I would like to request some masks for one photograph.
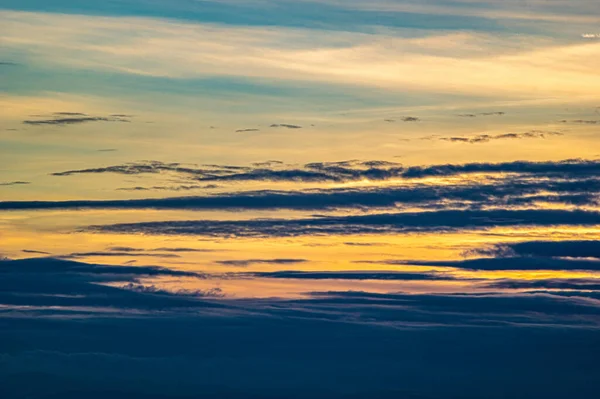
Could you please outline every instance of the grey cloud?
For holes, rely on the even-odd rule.
[[[352,272],[323,271],[319,272],[291,271],[278,271],[274,272],[260,272],[248,273],[255,277],[282,279],[290,279],[335,280],[403,280],[407,281],[418,280],[432,281],[443,280],[457,280],[454,277],[440,273],[423,273],[401,272],[366,272],[362,271]]]
[[[593,125],[600,124],[600,121],[598,120],[562,120],[561,123],[583,124],[589,125]]]
[[[411,179],[436,176],[441,177],[473,173],[488,173],[493,174],[514,173],[547,177],[554,176],[577,178],[596,175],[600,170],[600,160],[569,159],[562,161],[532,162],[528,161],[519,161],[500,163],[477,163],[413,166],[404,166],[399,163],[379,160],[369,161],[354,160],[337,162],[321,162],[309,163],[301,166],[283,165],[274,162],[257,166],[211,165],[203,165],[203,167],[188,166],[178,163],[167,163],[156,161],[144,161],[104,167],[73,170],[51,173],[55,176],[68,176],[78,174],[105,173],[133,174],[156,173],[175,173],[187,178],[191,181],[217,182],[250,181],[276,181],[339,182],[361,180]],[[548,135],[558,133],[532,131],[516,137]],[[511,133],[502,138],[515,138]],[[460,140],[467,141],[466,137]]]
[[[30,182],[20,181],[15,181],[11,182],[2,182],[1,181],[0,186],[7,186],[22,185],[26,185],[31,184]]]
[[[106,249],[114,252],[135,253],[139,253],[147,251],[156,252],[170,252],[174,253],[197,252],[201,252],[203,253],[208,252],[212,252],[215,250],[207,249],[194,248],[182,247],[163,247],[147,249],[135,248],[131,247],[114,246]]]
[[[542,289],[571,290],[583,290],[600,291],[600,279],[554,279],[532,280],[525,280],[503,279],[502,280],[494,281],[486,284],[486,287],[497,289],[517,289],[538,290]]]
[[[551,226],[558,225],[587,226],[600,225],[600,213],[588,211],[544,210],[445,210],[439,211],[365,215],[361,216],[320,217],[301,219],[284,219],[223,221],[195,220],[117,224],[89,227],[90,231],[129,233],[191,235],[200,235],[224,237],[264,237],[269,236],[284,237],[311,235],[383,234],[434,231],[454,231],[464,229],[483,229],[501,226]],[[590,265],[581,262],[581,267]]]
[[[118,191],[154,191],[152,190],[159,191],[186,191],[200,189],[214,189],[220,187],[217,185],[209,184],[207,185],[189,185],[167,186],[157,186],[143,187],[141,186],[133,187],[117,188]]]
[[[271,124],[270,127],[273,128],[279,128],[279,127],[291,129],[301,129],[302,127],[302,126],[290,124]]]
[[[24,253],[39,254],[50,255],[50,253],[48,252],[34,250],[24,249],[21,251]]]
[[[400,260],[364,261],[358,261],[362,263],[396,265],[405,265],[458,268],[472,270],[561,270],[577,270],[600,271],[600,260],[575,260],[540,257],[499,257],[497,258],[485,258],[458,260],[435,260],[431,261],[409,260],[410,261]]]
[[[47,125],[61,126],[79,124],[94,122],[131,122],[127,119],[115,117],[87,116],[86,114],[71,112],[61,112],[53,114],[55,115],[50,119],[41,119],[25,120],[21,123],[28,125],[38,126]]]
[[[252,128],[249,128],[245,129],[239,129],[234,132],[255,132],[260,131],[260,129]]]
[[[308,260],[304,259],[296,259],[278,258],[273,259],[253,259],[231,260],[224,260],[216,261],[215,263],[228,266],[247,267],[254,264],[266,264],[279,265],[296,264],[308,262]]]
[[[548,131],[533,130],[522,133],[510,133],[491,135],[486,134],[469,137],[442,137],[437,140],[453,142],[461,142],[473,144],[486,143],[497,140],[514,139],[546,138],[548,136],[563,136],[562,132]]]
[[[560,241],[530,241],[500,244],[487,248],[483,248],[472,250],[464,255],[503,256],[501,257],[513,256],[530,257],[528,256],[540,257],[587,258],[596,258],[600,259],[600,241],[590,240],[564,240]]]
[[[491,112],[486,112],[475,114],[471,113],[461,114],[455,115],[461,117],[473,118],[479,116],[501,116],[506,114],[505,112],[501,111],[495,111]]]
[[[404,122],[416,122],[420,121],[420,118],[411,116],[406,116],[408,117],[403,117],[400,119]]]
[[[179,258],[179,255],[169,253],[165,254],[137,252],[128,251],[118,252],[113,251],[109,252],[95,251],[97,252],[79,252],[73,253],[57,256],[58,258],[65,259],[77,259],[91,257],[124,257],[128,256],[143,257],[170,258]]]
[[[532,179],[527,175],[493,180],[485,183],[477,182],[461,185],[436,184],[340,189],[316,189],[300,191],[279,191],[267,190],[243,192],[220,193],[211,195],[123,200],[39,201],[10,201],[0,202],[0,209],[7,210],[30,209],[72,209],[81,208],[112,209],[143,208],[166,209],[296,209],[381,208],[401,208],[407,205],[430,209],[469,208],[477,208],[485,205],[508,208],[520,206],[536,206],[538,202],[597,206],[600,196],[600,179],[589,178],[586,174],[579,178],[556,178],[551,181],[544,179]],[[345,168],[314,164],[312,173],[321,174],[325,170],[331,171]],[[121,173],[129,173],[126,169]]]
[[[52,114],[54,115],[65,116],[88,116],[87,114],[78,112],[56,112]]]

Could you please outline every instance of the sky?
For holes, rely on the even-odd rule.
[[[483,398],[595,398],[600,388],[600,130],[600,13],[594,0],[167,0],[2,0],[0,8],[0,397],[9,399],[120,398],[178,399],[207,398],[396,398],[400,399]]]

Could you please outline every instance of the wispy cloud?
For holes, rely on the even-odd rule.
[[[556,225],[579,226],[589,226],[600,225],[600,213],[591,211],[538,210],[443,210],[441,211],[415,212],[353,216],[335,216],[298,219],[289,219],[220,221],[198,220],[130,223],[94,226],[89,227],[90,231],[121,233],[135,233],[169,235],[199,235],[223,237],[279,237],[369,234],[390,234],[395,233],[467,230],[514,226],[552,226]],[[432,261],[430,265],[438,264]]]
[[[290,124],[271,124],[270,127],[273,128],[279,128],[296,129],[301,129],[302,127],[302,126]]]
[[[243,267],[247,267],[256,264],[284,265],[298,264],[308,262],[308,260],[304,259],[277,258],[276,258],[274,259],[250,259],[228,260],[221,260],[214,262],[221,265],[230,266]]]
[[[491,141],[502,140],[531,139],[543,139],[549,136],[563,136],[562,132],[548,131],[534,130],[522,133],[508,133],[492,135],[484,134],[468,137],[459,136],[449,137],[439,137],[438,140],[451,142],[475,144],[487,143]]]
[[[113,173],[129,175],[142,174],[151,174],[167,172],[176,173],[195,181],[214,182],[257,181],[294,181],[317,182],[339,182],[363,180],[379,181],[393,179],[410,179],[432,177],[447,177],[465,174],[484,173],[494,174],[513,173],[543,177],[577,177],[591,176],[600,171],[600,160],[569,159],[567,160],[542,162],[522,161],[491,163],[440,164],[417,166],[405,166],[399,163],[379,160],[367,161],[354,160],[335,162],[318,162],[301,165],[289,165],[273,162],[249,166],[219,165],[205,165],[201,167],[176,163],[165,163],[157,161],[138,162],[95,168],[71,170],[51,173],[55,176],[67,176],[79,174]],[[500,139],[536,137],[541,134],[548,135],[553,133],[533,131],[515,137],[511,134]],[[496,135],[480,139],[499,139]]]
[[[74,112],[57,112],[49,119],[37,119],[25,120],[21,123],[28,125],[38,126],[47,125],[53,125],[58,126],[80,124],[94,122],[129,122],[131,120],[120,117],[112,116],[108,117],[90,116],[82,113]]]
[[[492,37],[487,34],[439,34],[418,38],[406,38],[383,34],[361,34],[303,29],[222,26],[211,24],[192,24],[155,19],[78,16],[4,11],[2,15],[3,25],[3,41],[9,49],[17,48],[38,62],[58,64],[71,68],[81,68],[162,77],[238,76],[383,88],[391,90],[457,93],[481,96],[512,96],[519,99],[561,96],[573,99],[597,95],[600,82],[593,60],[600,50],[600,42],[532,45],[537,39],[522,37],[522,47],[514,45],[515,37]],[[472,51],[486,47],[486,54]],[[84,30],[87,35],[76,35]],[[128,35],[133,30],[139,35]]]
[[[0,182],[0,186],[11,186],[22,185],[26,185],[31,184],[30,182],[20,181],[14,181],[12,182]]]

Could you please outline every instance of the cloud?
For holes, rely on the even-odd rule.
[[[539,138],[543,139],[549,136],[562,136],[563,133],[551,131],[545,131],[533,130],[522,133],[509,133],[493,135],[484,134],[471,137],[442,137],[437,139],[443,141],[475,144],[484,143],[497,140],[514,139],[522,139]]]
[[[248,128],[244,129],[239,129],[234,132],[256,132],[260,131],[260,129],[252,128]]]
[[[371,261],[358,261],[361,263],[365,263],[396,265],[406,265],[447,267],[471,270],[490,270],[494,271],[505,270],[578,270],[600,271],[600,260],[575,260],[539,257],[500,257],[496,258],[487,258],[456,260],[437,260],[429,261],[411,260],[407,261],[403,260],[399,261],[395,260]]]
[[[21,123],[35,126],[50,125],[61,126],[87,123],[92,122],[131,122],[127,119],[112,116],[108,117],[89,116],[85,114],[77,112],[56,112],[51,119],[41,119],[25,120]]]
[[[302,165],[287,165],[276,162],[262,163],[250,166],[222,165],[202,165],[202,167],[177,163],[166,163],[158,161],[143,161],[103,167],[64,171],[51,173],[54,176],[69,176],[79,174],[113,173],[131,175],[144,174],[173,173],[197,182],[273,181],[308,182],[346,182],[364,180],[380,181],[394,179],[410,179],[432,177],[446,177],[476,173],[500,174],[511,173],[542,177],[581,178],[594,176],[600,172],[600,160],[568,159],[560,161],[547,161],[543,162],[523,161],[492,163],[439,164],[416,166],[404,166],[400,163],[380,160],[363,161],[355,160],[332,162],[315,162]],[[512,138],[539,137],[543,134],[548,135],[555,134],[550,132],[532,131],[515,136],[509,134],[501,138],[505,139]],[[493,139],[497,136],[486,136],[485,139]]]
[[[391,272],[362,272],[364,271],[352,272],[322,271],[318,272],[291,271],[278,271],[274,272],[262,272],[246,273],[255,277],[283,279],[335,280],[401,280],[405,281],[420,280],[428,281],[449,280],[456,280],[452,276],[441,274],[443,273],[425,273]]]
[[[129,253],[137,253],[146,251],[155,252],[187,253],[197,252],[204,253],[208,252],[212,252],[215,250],[209,249],[194,248],[182,247],[164,247],[145,249],[129,247],[114,246],[106,249],[109,251]]]
[[[420,121],[420,118],[416,117],[408,116],[407,117],[403,117],[400,119],[404,122],[416,122]]]
[[[496,281],[486,284],[486,287],[497,289],[517,289],[540,290],[552,289],[553,290],[581,290],[600,291],[600,279],[555,279],[533,280],[525,280],[503,279],[502,280]]]
[[[122,191],[154,191],[152,190],[161,191],[186,191],[200,189],[214,189],[220,187],[217,185],[210,184],[206,185],[189,185],[167,186],[156,186],[144,187],[140,186],[132,187],[118,188],[115,190]]]
[[[106,252],[97,251],[95,252],[79,252],[62,255],[58,256],[59,258],[66,259],[75,259],[91,257],[123,257],[127,256],[144,257],[169,258],[178,258],[181,256],[174,254],[160,254],[137,252],[126,251],[120,252],[114,252],[116,251]]]
[[[581,120],[562,120],[561,123],[581,124],[588,125],[593,125],[600,124],[600,120],[583,120],[579,119]]]
[[[247,267],[254,264],[264,264],[281,265],[296,264],[308,262],[308,260],[304,259],[275,258],[277,259],[252,259],[230,260],[224,260],[216,261],[215,263],[228,266]]]
[[[26,185],[31,184],[30,182],[20,181],[14,181],[12,182],[0,182],[0,186],[7,186],[22,185]]]
[[[367,87],[403,92],[448,93],[481,97],[509,97],[517,99],[563,98],[573,100],[597,95],[600,82],[593,60],[600,50],[600,43],[593,41],[571,43],[557,40],[540,41],[539,37],[524,32],[520,35],[501,34],[482,31],[458,32],[454,29],[426,31],[418,37],[399,37],[398,30],[388,31],[349,32],[347,28],[340,31],[329,29],[311,29],[301,25],[293,28],[257,26],[255,22],[240,26],[198,22],[192,23],[159,18],[94,16],[8,11],[3,11],[3,42],[8,51],[20,51],[35,63],[81,70],[90,70],[166,78],[243,77],[252,79],[285,81]],[[392,26],[398,26],[398,20],[389,14],[386,18],[379,14],[372,23],[381,25],[382,21],[393,19]],[[465,17],[461,16],[453,25],[464,27]],[[489,28],[489,21],[478,25]],[[78,35],[85,28],[87,35]],[[189,39],[182,43],[181,36]],[[431,21],[429,16],[421,21]]]
[[[171,235],[200,235],[226,237],[289,237],[307,235],[317,236],[322,235],[383,234],[435,231],[452,231],[464,229],[484,229],[502,226],[552,226],[556,225],[587,226],[600,225],[600,213],[591,211],[543,210],[445,210],[437,211],[377,214],[356,216],[334,216],[297,219],[287,219],[220,221],[198,220],[131,223],[94,226],[89,227],[90,231]]]
[[[511,175],[490,176],[489,180],[468,180],[468,174],[462,184],[448,184],[444,180],[410,185],[409,179],[381,187],[369,186],[354,188],[310,189],[299,191],[283,191],[271,190],[224,192],[209,195],[121,200],[27,201],[0,201],[0,209],[6,210],[27,209],[75,209],[79,208],[100,209],[283,209],[320,210],[347,208],[390,208],[419,207],[425,209],[474,209],[486,206],[507,208],[524,207],[537,207],[541,204],[570,205],[598,207],[600,195],[600,179],[593,177],[594,170],[599,169],[595,164],[581,168],[565,169],[563,173],[548,179],[562,164],[550,165],[546,170],[541,164],[537,172],[536,165],[527,164],[507,165],[443,165],[420,169],[396,167],[372,161],[355,166],[325,163],[306,164],[304,169],[282,170],[264,168],[251,170],[240,173],[236,170],[214,169],[210,170],[183,168],[179,164],[167,165],[125,165],[94,169],[61,172],[56,174],[62,176],[83,173],[118,173],[122,174],[159,173],[178,173],[191,181],[205,180],[230,181],[274,180],[291,181],[343,181],[369,177],[375,180],[384,180],[398,174],[414,174],[418,177],[433,175],[443,176],[481,170],[514,171]],[[212,189],[214,184],[204,185],[191,184],[180,186],[159,186],[126,188],[133,191],[165,190]],[[524,169],[527,173],[516,173],[519,168]]]
[[[396,264],[403,265],[440,266],[476,270],[583,270],[600,271],[600,242],[591,240],[566,240],[562,241],[528,241],[496,244],[490,247],[478,248],[464,252],[463,256],[486,256],[481,258],[458,260],[421,261],[417,260],[412,261],[399,261],[393,260],[366,262],[373,263]]]
[[[39,254],[50,255],[50,253],[48,252],[34,250],[24,249],[23,248],[22,252],[27,253],[35,254]]]
[[[201,302],[196,298],[189,295],[179,295],[165,291],[143,292],[110,286],[104,284],[140,284],[139,279],[166,276],[172,277],[205,278],[199,273],[173,270],[154,266],[107,266],[83,263],[54,258],[35,258],[0,262],[0,301],[6,306],[18,308],[24,306],[41,309],[54,309],[57,315],[63,314],[63,310],[76,316],[78,308],[83,313],[94,313],[96,307],[99,311],[112,308],[108,313],[125,314],[134,309],[159,311],[170,308],[192,307],[207,307],[212,305]]]
[[[539,257],[587,258],[596,258],[600,259],[600,241],[588,240],[563,240],[559,241],[530,241],[501,244],[488,248],[475,249],[467,254],[468,255],[504,256]]]
[[[301,129],[302,127],[302,126],[290,124],[271,124],[270,127],[273,128],[279,128],[279,127],[291,129]]]

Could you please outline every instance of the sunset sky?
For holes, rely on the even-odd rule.
[[[0,396],[7,399],[122,398],[179,399],[205,398],[594,398],[600,389],[600,68],[600,7],[596,0],[105,0],[1,0],[0,11]]]

